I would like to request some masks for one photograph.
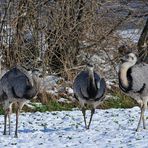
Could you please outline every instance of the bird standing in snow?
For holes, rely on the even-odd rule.
[[[80,72],[76,77],[74,81],[73,87],[74,93],[75,98],[78,100],[82,108],[82,111],[84,119],[86,129],[89,129],[91,122],[92,118],[96,108],[99,104],[104,98],[104,96],[106,88],[106,84],[104,78],[100,78],[100,76],[95,72],[94,71],[94,66],[90,64],[87,64],[86,69],[86,70]],[[86,119],[86,107],[87,105],[91,106],[91,116],[89,122],[89,123],[87,126]]]
[[[18,118],[20,110],[21,110],[25,103],[26,103],[32,98],[37,95],[39,88],[38,74],[35,70],[32,74],[32,78],[28,76],[26,70],[22,69],[22,68],[15,67],[13,68],[4,74],[0,81],[0,102],[2,102],[5,113],[4,118],[4,133],[2,134],[6,135],[6,131],[7,119],[8,116],[9,122],[9,136],[10,134],[10,116],[12,108],[12,104],[16,102],[18,105],[18,107],[16,111],[16,122],[15,137],[18,137],[17,130],[18,132]]]
[[[144,112],[147,107],[148,97],[148,64],[143,63],[137,64],[137,58],[135,54],[133,53],[129,53],[121,59],[122,63],[120,66],[119,73],[119,85],[120,89],[128,95],[132,97],[132,98],[136,100],[140,107],[141,111],[139,122],[137,127],[136,131],[138,131],[142,120],[143,122],[143,126],[144,130],[146,127],[145,123]]]

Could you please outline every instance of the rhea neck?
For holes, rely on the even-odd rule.
[[[31,89],[28,89],[25,95],[26,98],[32,98],[36,96],[39,90],[39,82],[38,77],[33,74],[32,76],[32,80],[31,85],[33,85],[29,88]]]
[[[120,66],[120,70],[119,75],[120,81],[123,87],[128,88],[129,86],[129,82],[130,80],[128,78],[128,70],[135,65],[135,63],[129,62],[125,62]]]
[[[36,93],[37,94],[39,90],[40,84],[39,78],[35,75],[32,76],[33,84],[33,88],[35,89]]]
[[[93,67],[89,67],[91,68],[88,68],[88,73],[89,77],[88,78],[89,88],[94,90],[95,92],[96,88],[96,87],[94,75],[94,71]]]

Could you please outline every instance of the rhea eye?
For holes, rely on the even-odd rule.
[[[131,57],[127,55],[127,59],[129,59]]]

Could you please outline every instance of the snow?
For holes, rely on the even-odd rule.
[[[129,147],[132,148],[136,147],[143,148],[148,146],[147,142],[148,136],[148,130],[142,130],[138,132],[134,132],[138,122],[140,110],[138,107],[135,107],[131,109],[118,109],[100,110],[98,109],[94,115],[90,129],[86,130],[84,127],[83,117],[81,111],[78,110],[57,112],[48,112],[42,113],[38,112],[34,113],[21,113],[19,120],[19,138],[14,138],[15,116],[16,115],[12,114],[11,122],[12,120],[11,131],[12,129],[11,135],[3,135],[3,115],[0,116],[0,147],[23,148],[29,147],[34,148],[39,147],[46,148],[50,147],[59,148],[71,147],[69,148],[85,148],[90,146],[94,148],[99,148],[97,147],[105,148],[110,147],[117,148],[121,147],[125,148]],[[87,111],[87,117],[91,114]],[[148,115],[148,113],[145,114]]]
[[[72,88],[68,87],[66,87],[66,90],[68,94],[73,94],[74,93]]]
[[[127,40],[128,39],[134,42],[135,43],[137,43],[139,39],[141,31],[142,30],[136,29],[128,29],[126,30],[118,30],[117,32],[123,39]]]
[[[58,98],[58,102],[63,103],[70,103],[70,101],[68,101],[68,100],[64,98],[60,98],[59,100]]]
[[[52,90],[56,88],[54,87],[56,87],[58,82],[61,81],[63,81],[63,78],[51,75],[49,75],[45,77],[41,80],[41,88],[47,90],[47,91],[51,91]],[[58,90],[53,90],[56,91]],[[52,93],[54,93],[53,91]]]

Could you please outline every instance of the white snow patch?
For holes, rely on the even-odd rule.
[[[142,148],[147,147],[148,131],[143,129],[139,132],[135,132],[136,126],[137,126],[140,112],[140,109],[137,107],[130,109],[118,109],[100,110],[96,110],[96,114],[95,112],[90,129],[88,130],[84,129],[84,124],[83,117],[81,111],[77,110],[72,111],[52,112],[48,112],[42,113],[38,112],[34,113],[21,113],[19,120],[19,138],[14,138],[15,116],[16,115],[12,114],[12,132],[10,136],[9,135],[3,136],[3,115],[0,116],[0,146],[9,148],[12,147],[19,147],[23,148],[30,147],[34,148],[37,147],[49,148],[47,147],[62,148],[68,147],[73,148],[83,148],[90,147],[99,148],[97,147],[105,148],[109,147],[117,148],[121,147],[125,148],[130,147],[138,147]],[[87,117],[90,117],[90,112],[87,111]],[[146,112],[147,117],[148,116],[148,112]],[[148,127],[148,120],[147,125]]]
[[[137,43],[139,39],[141,30],[139,29],[129,29],[125,30],[118,30],[117,32],[123,39],[127,40],[127,39],[131,40],[135,43]]]
[[[63,103],[67,102],[67,99],[63,98],[61,98],[57,101]]]
[[[72,88],[68,87],[66,87],[66,90],[68,94],[73,94],[74,93]]]
[[[59,81],[63,81],[63,78],[51,75],[50,75],[48,76],[47,76],[41,79],[41,90],[45,90],[47,92],[52,94],[56,94],[58,91],[56,87],[59,85],[57,84]]]

